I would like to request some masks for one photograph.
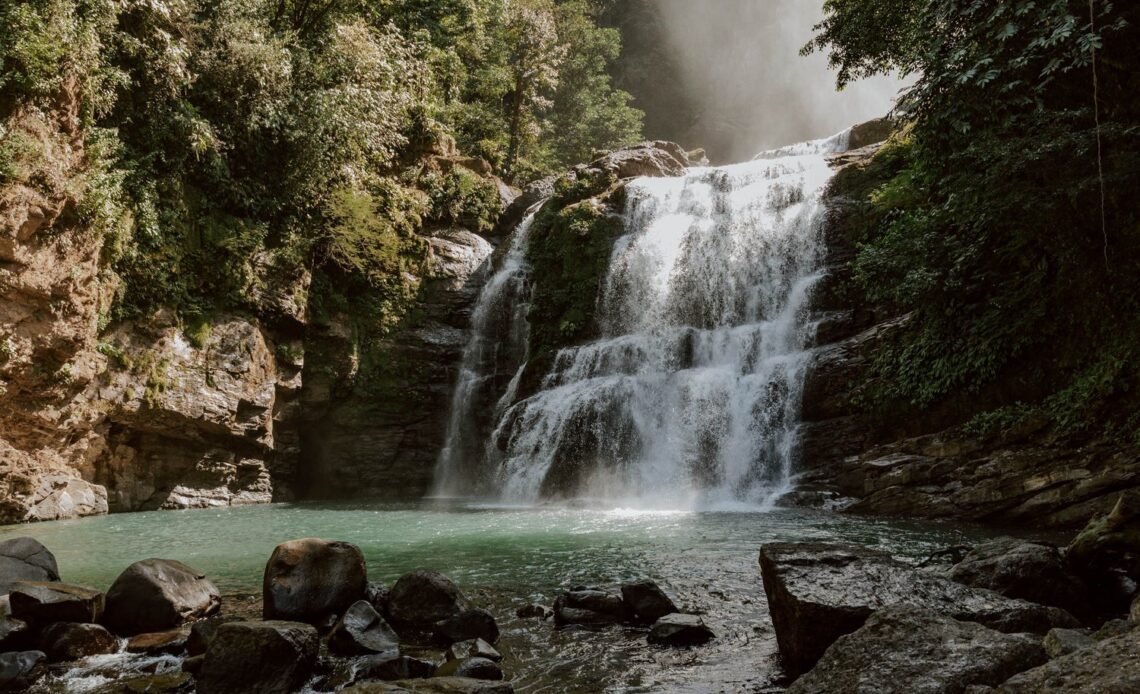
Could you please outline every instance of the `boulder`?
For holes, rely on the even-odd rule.
[[[662,177],[681,176],[690,164],[687,152],[677,144],[665,141],[654,141],[642,143],[608,153],[591,163],[589,168],[603,170],[620,179],[647,176]]]
[[[488,658],[476,657],[470,657],[462,659],[445,661],[436,671],[436,675],[440,677],[461,677],[485,680],[500,680],[504,679],[502,669],[496,662]]]
[[[687,614],[673,613],[662,617],[653,624],[647,639],[650,644],[673,646],[692,646],[701,645],[715,638],[715,634],[707,627],[699,616]]]
[[[27,623],[8,614],[1,614],[0,619],[0,652],[14,651],[23,649],[30,642],[31,632]]]
[[[82,623],[99,621],[104,609],[104,594],[100,591],[80,586],[58,582],[17,582],[12,585],[9,596],[12,616],[26,622],[33,627],[46,625],[56,622],[73,622]]]
[[[466,600],[456,585],[446,576],[434,571],[416,571],[401,576],[391,588],[389,596],[389,614],[393,622],[398,628],[402,626],[430,629],[438,622],[459,616],[467,606]]]
[[[119,640],[105,628],[97,624],[60,622],[52,624],[45,629],[40,638],[42,648],[51,662],[62,662],[78,660],[92,655],[114,653],[119,649]]]
[[[514,688],[509,682],[457,677],[433,677],[425,680],[405,680],[393,682],[361,682],[341,691],[345,694],[409,694],[413,692],[417,694],[513,694]]]
[[[40,651],[24,651],[0,653],[0,691],[26,691],[47,672],[47,655]]]
[[[272,620],[261,622],[245,621],[227,623],[219,626],[209,646],[196,680],[199,694],[245,694],[251,692],[282,694],[299,690],[309,677],[316,663],[319,649],[319,639],[316,629],[309,624]]]
[[[1105,616],[1114,616],[1127,612],[1140,584],[1140,491],[1132,490],[1121,495],[1110,513],[1104,516],[1093,518],[1071,543],[1066,552],[1066,563],[1087,584],[1096,609]]]
[[[1056,658],[1070,654],[1082,649],[1096,644],[1097,642],[1093,637],[1083,630],[1069,629],[1058,629],[1051,629],[1046,635],[1043,641],[1043,646],[1050,658]]]
[[[349,656],[399,652],[399,639],[395,632],[368,601],[360,600],[352,605],[338,621],[331,631],[328,640],[329,650],[338,655]]]
[[[533,604],[517,608],[515,613],[518,618],[531,618],[548,619],[553,613],[551,609],[539,604]]]
[[[497,662],[501,661],[503,657],[501,653],[494,648],[491,644],[482,639],[477,638],[452,644],[445,653],[446,660],[462,660],[466,658],[476,657],[488,659]]]
[[[861,628],[836,640],[826,651],[812,670],[795,681],[787,694],[912,694],[916,692],[960,693],[975,685],[997,685],[1016,673],[1044,663],[1047,657],[1039,642],[1026,634],[1004,634],[978,624],[958,621],[931,610],[903,605],[894,605],[880,610],[869,617]]]
[[[433,628],[433,635],[440,641],[447,644],[474,639],[481,639],[492,644],[496,643],[499,638],[499,629],[496,621],[489,611],[481,608],[474,608],[465,610],[459,614],[436,623]]]
[[[948,576],[953,581],[974,587],[992,590],[1005,596],[1065,609],[1075,616],[1084,617],[1089,613],[1087,588],[1082,581],[1068,570],[1059,550],[1055,546],[1009,538],[1002,538],[979,545],[966,554],[962,561],[953,566]]]
[[[134,653],[161,654],[177,654],[186,650],[190,632],[185,629],[160,632],[139,634],[130,638],[127,642],[126,651]]]
[[[201,655],[207,652],[209,644],[220,627],[224,624],[234,622],[243,621],[240,617],[229,615],[227,616],[218,616],[194,623],[190,630],[186,645],[187,651],[191,656]]]
[[[0,542],[0,594],[7,594],[15,581],[51,582],[60,580],[57,564],[54,555],[42,544],[30,537],[18,537]]]
[[[390,589],[383,584],[375,582],[369,582],[366,591],[364,599],[379,613],[384,616],[388,611]]]
[[[220,609],[221,601],[220,591],[203,574],[178,561],[153,558],[136,562],[121,573],[107,592],[104,623],[115,632],[127,636],[143,633],[164,631],[213,615]]]
[[[363,555],[358,547],[349,543],[310,538],[288,541],[275,548],[266,566],[263,583],[263,617],[268,620],[294,620],[320,625],[341,614],[357,601],[366,597],[367,579]]]
[[[1138,625],[1130,620],[1122,619],[1112,619],[1102,624],[1093,635],[1093,638],[1098,641],[1110,638],[1114,638],[1132,632]]]
[[[429,661],[401,655],[393,652],[368,656],[354,660],[355,680],[367,680],[374,679],[388,681],[431,677],[436,672],[436,665]]]
[[[576,587],[556,598],[554,606],[554,617],[556,626],[572,625],[597,626],[621,623],[628,620],[630,614],[625,602],[617,595],[595,588]]]
[[[1095,692],[1099,694],[1126,694],[1140,691],[1140,659],[1136,655],[1140,650],[1140,632],[1134,631],[1121,636],[1104,640],[1095,645],[1052,660],[1045,664],[1013,676],[998,687],[997,691],[1002,694],[1074,694]]]
[[[778,644],[785,668],[793,676],[807,671],[837,638],[860,628],[871,614],[885,606],[902,604],[925,608],[956,619],[979,623],[1002,632],[1028,632],[1043,634],[1053,627],[1076,627],[1080,624],[1066,611],[1005,597],[991,591],[961,585],[894,560],[887,554],[855,546],[811,543],[772,543],[761,548],[760,566]]]
[[[680,612],[678,608],[657,584],[649,580],[622,584],[621,589],[622,598],[632,613],[641,621],[648,623],[652,623],[667,615]]]

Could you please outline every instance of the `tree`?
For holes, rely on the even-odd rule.
[[[553,105],[547,94],[557,86],[560,69],[569,49],[558,35],[556,8],[551,0],[514,0],[510,5],[503,34],[509,54],[509,67],[512,85],[507,108],[509,143],[503,169],[508,179],[513,178],[520,153],[526,141],[539,135],[538,120],[539,110]]]

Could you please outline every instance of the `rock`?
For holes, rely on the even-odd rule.
[[[220,609],[221,597],[217,588],[201,573],[178,561],[163,559],[148,559],[133,563],[120,574],[107,592],[104,623],[117,633],[128,636],[142,633],[163,631],[211,616]]]
[[[692,646],[701,645],[715,638],[715,634],[707,627],[699,616],[679,613],[674,613],[663,616],[654,623],[648,635],[648,642],[652,644],[672,646]]]
[[[677,144],[664,141],[642,142],[637,145],[608,153],[590,164],[590,168],[596,168],[611,173],[620,179],[646,176],[669,177],[682,175],[690,164],[687,152]]]
[[[316,629],[308,624],[273,620],[261,622],[244,621],[227,623],[220,626],[210,644],[197,679],[198,691],[202,694],[288,693],[300,689],[310,675],[317,661],[319,641]]]
[[[40,651],[24,651],[0,653],[0,691],[25,691],[29,688],[47,672],[47,655]]]
[[[446,576],[434,571],[417,571],[402,575],[392,587],[389,596],[389,613],[393,622],[398,628],[404,626],[429,629],[437,623],[460,615],[466,607],[466,601],[456,585]]]
[[[1093,638],[1098,641],[1123,635],[1131,632],[1137,627],[1136,623],[1129,620],[1119,619],[1114,619],[1106,622],[1093,634]]]
[[[1140,583],[1140,491],[1133,490],[1120,496],[1112,511],[1105,516],[1093,518],[1071,543],[1066,552],[1067,565],[1085,581],[1098,608],[1104,615],[1117,615],[1128,611]]]
[[[425,660],[391,653],[368,656],[354,660],[356,680],[378,679],[388,681],[431,677],[436,671],[436,664]]]
[[[187,652],[192,656],[199,655],[206,653],[210,642],[223,624],[234,622],[243,621],[240,617],[230,615],[213,617],[193,624],[190,630],[186,645]]]
[[[343,690],[344,694],[406,694],[412,692],[416,694],[513,694],[514,688],[509,682],[484,680],[459,677],[434,677],[424,680],[405,680],[393,682],[363,682]]]
[[[193,692],[192,678],[188,671],[169,671],[130,678],[116,682],[108,688],[98,690],[100,694],[155,694]]]
[[[57,564],[54,555],[42,544],[30,537],[18,537],[0,542],[0,594],[7,594],[10,590],[12,583],[19,581],[50,582],[60,580]]]
[[[195,675],[199,673],[205,661],[205,654],[199,654],[197,655],[189,656],[182,661],[181,667],[182,671]]]
[[[369,582],[366,590],[365,599],[377,612],[384,616],[388,611],[388,607],[390,591],[388,587],[380,583],[374,582]]]
[[[542,605],[532,604],[516,609],[516,616],[520,618],[531,618],[548,619],[553,613],[551,609]]]
[[[878,118],[854,126],[849,132],[848,139],[848,148],[854,150],[885,141],[895,130],[897,125],[894,120],[887,118]]]
[[[468,609],[453,617],[437,622],[433,628],[433,633],[437,639],[448,644],[475,639],[481,639],[492,644],[496,643],[499,638],[499,629],[495,619],[487,610],[480,608]]]
[[[1131,604],[1129,611],[1129,620],[1135,623],[1140,623],[1140,594],[1138,594]]]
[[[183,629],[160,632],[139,634],[130,638],[127,643],[126,651],[136,653],[161,654],[165,653],[174,654],[180,653],[186,649],[189,638],[189,630]]]
[[[58,622],[73,622],[82,623],[99,621],[104,609],[104,593],[80,586],[58,582],[15,582],[11,587],[10,596],[11,612],[13,616],[26,622],[33,626],[40,626]]]
[[[21,650],[30,643],[31,631],[27,623],[8,614],[2,614],[0,618],[0,652],[14,651]]]
[[[1030,632],[1043,634],[1053,627],[1079,627],[1076,619],[1062,610],[1004,597],[993,592],[961,585],[894,560],[887,554],[854,546],[810,543],[773,543],[761,547],[760,567],[784,668],[793,676],[808,670],[838,637],[857,630],[874,611],[890,605],[903,604],[925,608],[962,621],[976,622],[1003,632]]]
[[[368,601],[362,600],[353,604],[337,622],[329,635],[328,644],[330,651],[339,655],[350,656],[383,653],[399,653],[399,639],[395,632]]]
[[[1043,641],[1043,646],[1050,658],[1056,658],[1067,655],[1097,643],[1095,639],[1083,630],[1057,628],[1049,630]]]
[[[292,620],[318,624],[343,613],[349,606],[365,597],[367,586],[366,570],[362,553],[358,547],[349,543],[310,538],[289,541],[276,546],[266,566],[263,584],[263,617],[268,620]]]
[[[489,643],[482,639],[478,638],[452,644],[445,653],[446,660],[461,660],[474,657],[483,658],[498,662],[504,657]]]
[[[622,597],[631,612],[640,620],[647,623],[653,623],[667,615],[680,612],[678,608],[657,584],[649,580],[623,584],[621,588]]]
[[[1002,694],[1075,694],[1079,693],[1122,694],[1140,691],[1140,658],[1135,657],[1140,650],[1140,632],[1134,631],[1121,636],[1104,640],[1095,645],[1055,659],[1045,664],[1013,676],[998,687],[997,691]]]
[[[498,664],[490,659],[479,657],[471,657],[457,660],[448,660],[436,670],[436,677],[463,677],[484,680],[500,680],[504,679],[502,670]]]
[[[788,690],[788,694],[912,694],[916,692],[963,692],[968,685],[998,685],[1016,673],[1046,662],[1046,656],[1040,644],[1026,634],[1004,634],[977,624],[958,621],[930,610],[902,605],[880,608],[859,630],[836,639],[811,671],[797,679]]]
[[[62,662],[78,660],[92,655],[114,653],[119,649],[118,639],[101,625],[93,624],[60,622],[52,624],[45,629],[40,639],[43,650],[51,662]]]
[[[972,587],[989,589],[1011,598],[1017,598],[1064,609],[1077,616],[1086,616],[1089,612],[1087,589],[1083,582],[1068,570],[1058,549],[1049,545],[1010,538],[1001,538],[977,546],[950,570],[948,577],[952,580]]]
[[[556,598],[554,606],[554,616],[556,627],[571,624],[594,626],[622,623],[629,618],[628,608],[622,598],[616,595],[599,589],[582,587],[573,589]]]

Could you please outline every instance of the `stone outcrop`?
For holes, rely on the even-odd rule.
[[[1140,632],[1134,631],[1122,636],[1106,639],[1095,645],[1052,660],[1045,664],[1012,677],[996,688],[999,694],[1036,694],[1042,692],[1053,694],[1073,694],[1089,692],[1120,693],[1140,691],[1140,660],[1136,657],[1140,644]]]
[[[1089,613],[1088,587],[1068,569],[1059,549],[1047,544],[1023,541],[1012,538],[1000,538],[975,547],[950,569],[948,576],[953,581],[974,587],[988,589],[1009,597],[1061,608],[1078,617],[1086,617]]]

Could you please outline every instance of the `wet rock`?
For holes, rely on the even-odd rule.
[[[989,589],[1011,598],[1017,598],[1064,609],[1077,616],[1086,616],[1089,612],[1087,589],[1083,582],[1068,570],[1059,550],[1053,546],[1010,538],[1001,538],[977,546],[950,570],[948,577],[952,580],[972,587]]]
[[[228,616],[218,616],[194,623],[191,627],[186,646],[188,653],[192,656],[206,653],[210,642],[223,624],[234,622],[243,621],[240,617],[230,615]]]
[[[793,675],[807,671],[838,637],[856,630],[877,610],[889,605],[902,604],[928,609],[959,620],[979,623],[1002,632],[1028,632],[1043,634],[1053,627],[1076,627],[1080,624],[1065,611],[1005,597],[989,591],[964,586],[895,561],[887,554],[854,546],[810,543],[772,543],[761,548],[760,567],[784,668]]]
[[[355,660],[356,680],[364,680],[375,679],[388,681],[431,677],[436,671],[435,663],[412,657],[393,654],[377,654]]]
[[[1140,691],[1140,658],[1135,657],[1140,650],[1140,632],[1134,631],[1121,636],[1105,640],[1016,675],[1007,680],[996,689],[1000,694],[1037,694],[1047,692],[1051,694],[1103,693],[1122,694]]]
[[[556,626],[575,624],[587,626],[596,626],[621,623],[629,619],[629,611],[624,601],[618,595],[594,588],[577,587],[557,597],[554,606],[554,617]]]
[[[316,663],[319,649],[319,639],[315,628],[304,623],[271,620],[262,622],[247,621],[226,623],[220,626],[211,641],[197,679],[200,694],[245,694],[249,692],[284,693],[298,690],[309,677]]]
[[[104,623],[117,633],[128,636],[142,633],[163,631],[213,615],[220,609],[221,597],[217,588],[202,573],[175,560],[159,559],[148,559],[134,563],[121,573],[107,592]]]
[[[106,688],[98,690],[100,694],[170,694],[194,691],[192,678],[188,671],[183,670],[144,675],[119,681]]]
[[[41,651],[24,651],[0,653],[0,691],[26,691],[47,672],[47,655]]]
[[[88,656],[116,652],[119,647],[118,639],[105,628],[97,624],[77,623],[55,623],[46,628],[40,638],[42,648],[51,662],[62,662],[78,660]]]
[[[1074,629],[1052,629],[1046,635],[1043,641],[1043,646],[1051,659],[1071,654],[1083,648],[1094,645],[1098,642],[1085,631]]]
[[[97,622],[102,615],[104,607],[104,594],[99,591],[80,586],[58,582],[17,582],[12,585],[9,596],[12,616],[26,622],[34,627],[59,622]]]
[[[347,694],[408,694],[412,692],[416,694],[513,694],[514,688],[509,682],[484,680],[459,677],[435,677],[425,680],[405,680],[393,682],[363,682],[343,690]]]
[[[348,656],[362,655],[391,652],[399,653],[399,639],[395,632],[369,602],[362,600],[353,604],[337,622],[329,635],[328,644],[330,651],[339,655]]]
[[[30,643],[31,631],[27,623],[8,614],[2,614],[0,618],[0,652],[21,650]]]
[[[366,596],[367,580],[363,556],[358,547],[349,543],[310,538],[285,542],[275,548],[266,567],[263,583],[263,617],[272,620],[294,620],[317,625],[343,613],[349,606]]]
[[[499,638],[499,629],[496,621],[489,611],[481,608],[473,608],[464,611],[453,617],[436,623],[433,628],[433,633],[438,640],[447,644],[474,639],[481,639],[492,644],[496,643]]]
[[[553,613],[551,609],[542,605],[532,604],[516,609],[516,616],[520,618],[531,618],[548,619]]]
[[[190,633],[188,629],[139,634],[130,638],[127,642],[126,648],[128,652],[153,654],[161,654],[165,653],[174,654],[181,653],[186,649]]]
[[[365,599],[377,612],[384,616],[388,611],[388,607],[390,591],[388,587],[383,584],[375,582],[369,582],[366,590]]]
[[[912,694],[916,692],[961,692],[970,685],[997,685],[1017,673],[1044,663],[1047,658],[1039,642],[1026,634],[1004,634],[977,624],[958,621],[930,610],[902,605],[883,608],[871,616],[861,628],[836,640],[826,651],[812,670],[795,681],[788,694]]]
[[[0,594],[7,594],[15,581],[51,582],[60,580],[57,564],[54,555],[42,544],[30,537],[19,537],[0,542]]]
[[[641,621],[648,623],[653,623],[667,615],[680,612],[678,608],[657,584],[649,580],[645,580],[621,585],[621,596],[631,612]]]
[[[457,586],[446,576],[434,571],[417,571],[402,575],[392,587],[389,596],[389,613],[393,622],[398,628],[402,626],[430,629],[435,623],[453,618],[461,614],[468,604]]]
[[[445,659],[450,660],[461,660],[474,657],[484,658],[497,662],[501,661],[503,657],[491,644],[482,639],[477,638],[452,644],[445,653]]]
[[[1066,560],[1071,570],[1080,575],[1088,586],[1098,609],[1106,615],[1117,615],[1128,611],[1140,583],[1140,491],[1133,490],[1120,496],[1112,511],[1105,516],[1093,518],[1071,543],[1066,552]]]
[[[503,680],[503,672],[500,666],[491,659],[479,657],[471,657],[457,660],[448,660],[437,669],[436,673],[437,677],[461,677],[485,680]]]
[[[679,613],[674,613],[662,617],[653,624],[648,636],[648,642],[652,644],[672,646],[692,646],[701,645],[715,638],[715,634],[707,627],[699,616]]]
[[[195,675],[199,673],[205,661],[205,654],[199,654],[185,658],[182,662],[181,667],[182,671]]]

